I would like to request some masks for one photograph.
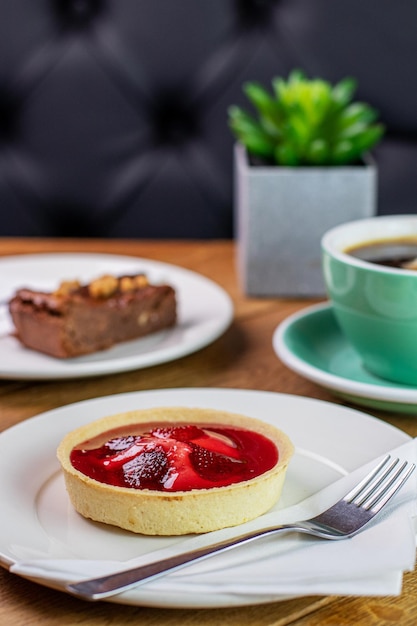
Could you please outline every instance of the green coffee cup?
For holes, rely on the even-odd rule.
[[[404,268],[405,260],[417,255],[417,215],[383,216],[345,223],[326,232],[321,240],[322,250],[323,273],[328,295],[333,307],[336,318],[344,334],[359,354],[366,369],[383,379],[417,386],[417,261],[415,270]],[[374,262],[385,255],[391,258],[396,255],[403,259],[401,267],[391,267]],[[361,247],[366,247],[365,259],[357,256]]]

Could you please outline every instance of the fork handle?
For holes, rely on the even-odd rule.
[[[285,531],[298,530],[292,526],[286,525],[256,531],[180,554],[138,567],[96,578],[86,580],[76,583],[66,585],[66,590],[71,593],[86,600],[99,600],[116,594],[164,575],[169,572],[176,570],[190,563],[202,560],[212,555],[235,547],[266,535]]]

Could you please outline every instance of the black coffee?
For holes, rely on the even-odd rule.
[[[396,239],[370,242],[364,244],[346,249],[344,252],[362,260],[380,265],[398,268],[406,268],[410,262],[415,261],[415,267],[411,269],[417,269],[417,239],[407,238]]]

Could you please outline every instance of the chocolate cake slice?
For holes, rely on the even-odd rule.
[[[172,285],[151,285],[144,274],[116,277],[109,275],[103,276],[83,286],[76,281],[62,283],[56,291],[51,293],[41,292],[28,289],[19,289],[9,303],[9,310],[16,329],[16,335],[23,345],[34,350],[59,358],[69,358],[104,350],[118,343],[139,338],[154,332],[174,326],[176,322],[176,295]]]

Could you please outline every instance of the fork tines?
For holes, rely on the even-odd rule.
[[[387,467],[386,467],[392,456],[387,455],[376,468],[375,468],[350,492],[345,496],[344,500],[357,506],[376,513],[391,499],[408,478],[416,467],[414,463],[410,465],[408,461],[404,461],[399,467],[397,467],[400,462],[398,458],[392,460]]]

